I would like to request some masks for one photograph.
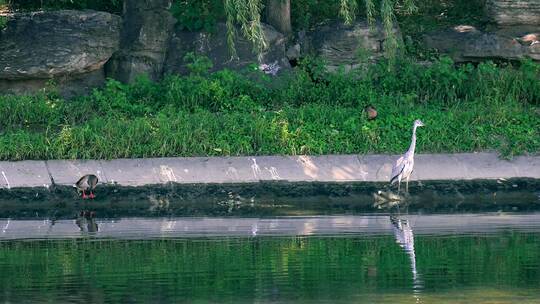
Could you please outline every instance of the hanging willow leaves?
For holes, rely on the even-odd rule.
[[[367,20],[370,25],[370,26],[374,24],[375,20],[374,16],[375,12],[375,7],[374,0],[363,0],[365,1],[366,13]]]
[[[415,4],[413,0],[404,0],[403,2],[403,6],[404,12],[408,14],[412,14],[418,11],[418,7]]]
[[[248,33],[249,32],[248,40],[249,39],[254,42],[254,47],[257,54],[261,54],[263,50],[267,48],[267,43],[265,37],[264,32],[261,25],[261,14],[263,6],[260,0],[247,0],[247,7],[250,18]]]
[[[397,50],[398,44],[397,39],[393,30],[395,17],[394,12],[394,4],[395,4],[394,0],[381,0],[381,13],[383,28],[385,35],[384,47],[386,53],[389,58],[394,58]]]
[[[263,51],[267,48],[267,44],[261,24],[262,0],[224,0],[224,4],[226,16],[227,36],[227,42],[231,56],[234,60],[238,58],[235,46],[236,29],[235,24],[239,25],[243,36],[248,40],[253,43],[254,52],[260,57]]]
[[[344,20],[345,24],[350,25],[355,20],[357,11],[357,1],[355,0],[340,0],[340,9],[339,13],[340,15]]]
[[[227,43],[230,55],[232,60],[238,59],[238,57],[235,46],[235,40],[236,34],[235,21],[234,6],[231,2],[235,0],[224,0],[224,5],[226,16],[227,39]]]
[[[227,41],[232,58],[237,58],[234,40],[236,34],[235,24],[239,25],[243,36],[253,44],[254,51],[259,55],[259,60],[263,51],[267,48],[267,44],[261,22],[261,14],[263,7],[262,0],[223,0],[226,14],[227,36]],[[383,28],[386,38],[384,43],[385,51],[389,58],[393,58],[397,52],[398,44],[398,40],[394,32],[396,0],[381,0],[380,10],[379,14],[382,20]],[[343,19],[346,24],[352,24],[355,20],[358,9],[358,4],[357,0],[340,0],[340,5],[339,16]],[[375,0],[364,0],[366,9],[366,17],[371,27],[374,24],[376,11],[375,6]],[[414,13],[417,9],[413,0],[402,0],[402,6],[406,13]]]

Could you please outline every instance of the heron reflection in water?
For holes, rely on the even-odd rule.
[[[95,219],[95,212],[93,211],[81,211],[78,216],[75,222],[78,227],[79,227],[81,232],[97,232],[98,230],[98,226]]]
[[[417,272],[416,265],[416,260],[414,242],[414,235],[408,219],[402,218],[391,214],[390,219],[394,235],[396,241],[400,246],[408,255],[410,259],[412,273],[413,279],[413,286],[414,296],[417,302],[420,300],[418,296],[420,289],[424,286]]]

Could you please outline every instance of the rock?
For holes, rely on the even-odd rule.
[[[51,12],[41,12],[14,14],[10,19],[5,29],[0,32],[0,81],[6,83],[18,80],[24,81],[40,79],[48,79],[74,75],[78,75],[100,70],[119,47],[119,40],[121,17],[104,12],[63,10]]]
[[[169,11],[171,0],[125,0],[123,16],[124,16],[123,27],[121,35],[121,50],[115,54],[106,67],[107,76],[125,82],[130,82],[140,75],[145,74],[154,80],[159,80],[163,74],[163,63],[164,63],[168,45],[173,31],[175,20]]]
[[[329,70],[334,70],[340,66],[345,66],[345,68],[353,68],[361,64],[367,60],[374,61],[380,58],[384,55],[384,47],[385,35],[380,23],[375,24],[371,29],[366,21],[358,21],[351,25],[345,25],[342,21],[338,21],[331,24],[321,26],[308,33],[307,45],[302,48],[308,52],[313,52],[323,58],[327,63]],[[394,32],[398,39],[401,40],[399,29],[395,28]]]
[[[540,0],[487,0],[486,5],[488,16],[496,23],[501,26],[518,25],[540,25]]]
[[[300,44],[297,43],[287,49],[286,54],[286,55],[290,62],[290,60],[297,60],[300,58],[301,54],[301,49]]]
[[[181,30],[177,30],[171,41],[165,65],[165,72],[172,74],[187,74],[189,71],[183,58],[188,52],[194,52],[199,55],[207,56],[212,60],[213,66],[212,71],[228,68],[234,70],[240,70],[252,64],[278,64],[280,73],[290,68],[285,49],[286,45],[286,38],[272,27],[263,23],[262,26],[269,47],[264,51],[259,62],[256,53],[253,52],[253,44],[240,35],[240,29],[237,30],[238,34],[235,40],[235,48],[239,59],[232,59],[229,50],[227,42],[227,29],[225,23],[217,23],[215,33],[197,32],[189,32]]]
[[[539,48],[540,44],[534,41],[529,43],[534,34],[527,31],[505,30],[493,32],[482,32],[470,26],[458,26],[451,29],[429,33],[424,37],[425,47],[437,49],[440,53],[448,55],[456,62],[478,62],[486,60],[498,59],[503,60],[519,60],[529,58],[536,60],[540,60]]]
[[[22,94],[34,93],[46,88],[50,87],[51,81],[55,86],[60,94],[65,98],[69,98],[89,93],[95,88],[100,87],[104,84],[106,79],[105,77],[104,68],[99,68],[101,69],[86,73],[62,76],[49,79],[44,78],[8,80],[0,79],[0,93]]]

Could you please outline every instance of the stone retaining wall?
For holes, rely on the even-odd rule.
[[[82,175],[92,173],[99,177],[100,183],[124,186],[142,186],[172,183],[185,184],[237,184],[270,181],[305,182],[385,182],[389,181],[392,165],[398,156],[384,155],[332,155],[328,156],[280,156],[189,158],[164,158],[73,161],[67,160],[4,162],[0,162],[0,188],[6,189],[32,187],[50,187],[54,185],[73,185]],[[499,159],[496,154],[486,153],[466,153],[462,154],[434,154],[416,155],[415,168],[411,181],[496,179],[525,178],[540,179],[540,157],[517,157],[511,161]]]
[[[291,69],[289,62],[294,62],[307,54],[317,54],[326,60],[330,71],[344,64],[347,70],[384,56],[384,35],[380,23],[371,28],[362,19],[347,27],[340,22],[323,25],[306,32],[284,35],[269,25],[262,24],[269,46],[259,58],[255,55],[251,43],[238,36],[236,40],[238,59],[232,60],[227,45],[227,36],[224,24],[218,24],[216,33],[190,32],[174,29],[174,19],[169,11],[171,0],[125,0],[122,17],[103,12],[69,10],[49,12],[38,12],[9,15],[7,26],[0,31],[0,93],[32,93],[45,87],[50,80],[54,81],[65,96],[83,94],[103,84],[108,77],[129,83],[140,74],[147,74],[152,80],[158,80],[168,73],[188,73],[185,55],[190,52],[210,57],[214,62],[214,68],[242,69],[255,62],[268,73],[275,74]],[[488,59],[519,60],[526,58],[540,61],[540,0],[489,0],[486,7],[492,20],[498,27],[495,32],[484,33],[475,29],[455,28],[427,35],[426,46],[452,56],[457,62],[480,61]],[[364,56],[358,56],[358,48],[365,49]],[[400,35],[398,27],[395,34]]]

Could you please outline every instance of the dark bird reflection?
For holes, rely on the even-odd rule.
[[[88,232],[92,233],[98,231],[98,226],[95,219],[95,212],[93,211],[88,211],[84,210],[79,213],[76,220],[76,224],[80,229],[81,232]]]
[[[396,241],[400,246],[408,255],[410,259],[411,268],[413,281],[413,287],[414,297],[416,298],[416,302],[419,303],[420,301],[419,295],[420,291],[423,287],[423,283],[417,271],[416,264],[416,260],[414,242],[414,235],[408,219],[402,218],[398,215],[391,215],[390,218],[394,235]]]

